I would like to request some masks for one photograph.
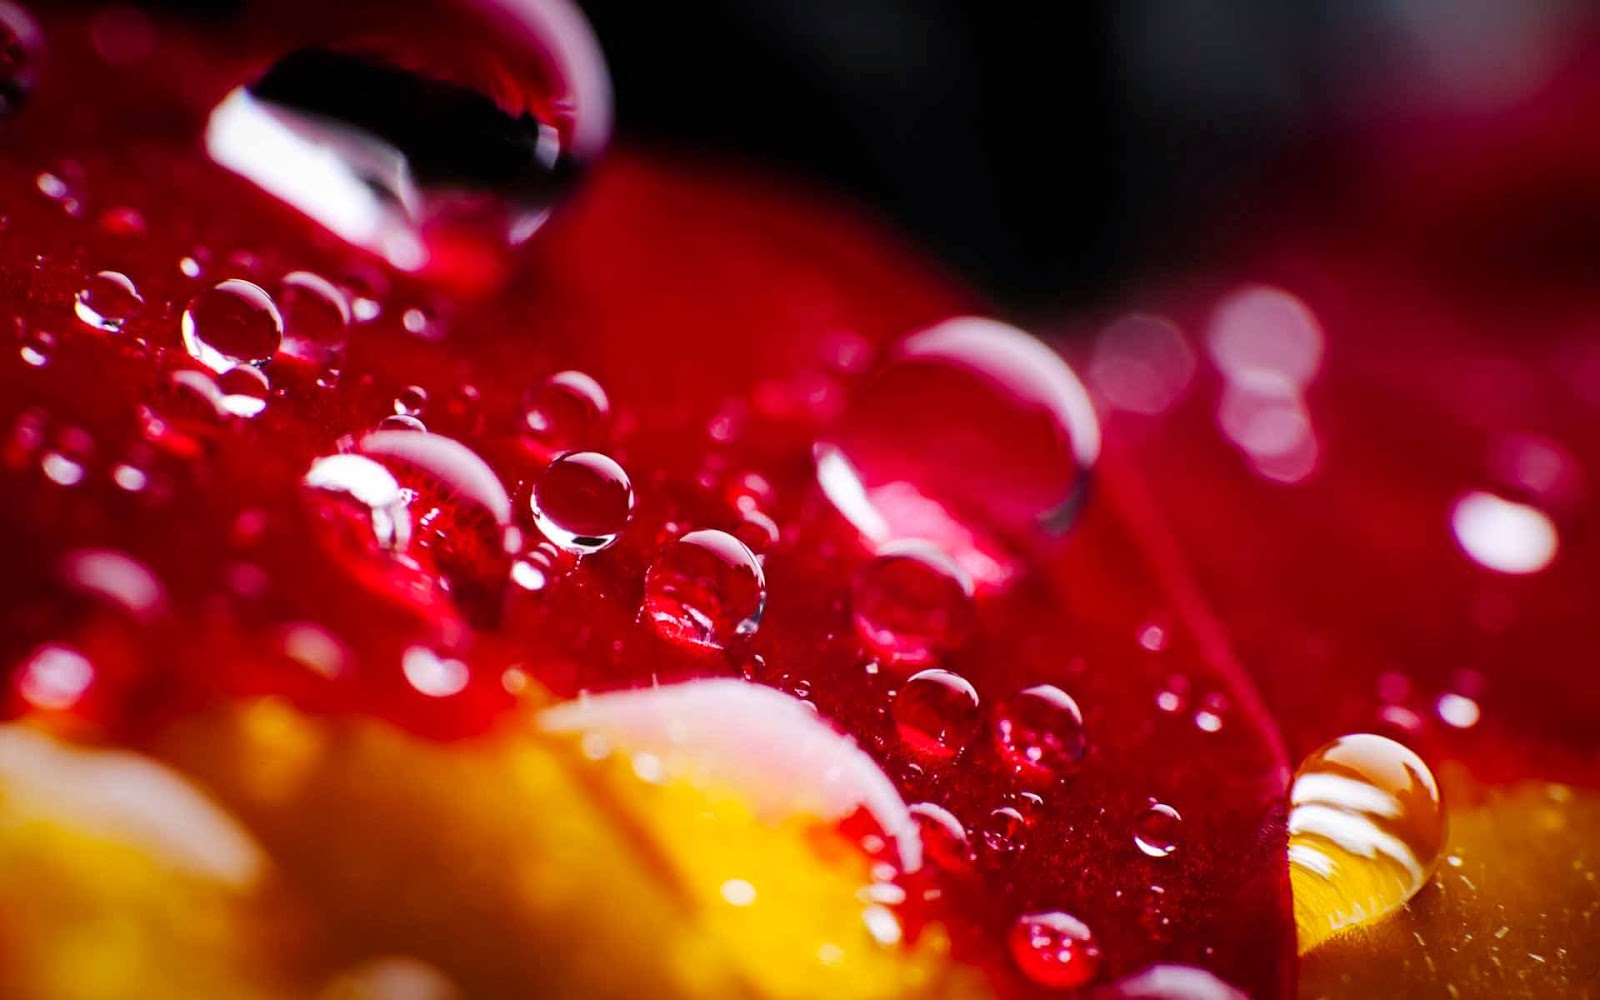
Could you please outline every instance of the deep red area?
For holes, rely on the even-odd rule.
[[[980,727],[955,760],[931,761],[900,740],[887,707],[905,671],[887,664],[872,672],[849,607],[851,580],[871,554],[815,487],[810,454],[885,344],[974,304],[970,296],[846,210],[819,197],[699,162],[623,153],[611,160],[515,266],[502,293],[461,300],[386,272],[206,160],[197,141],[205,110],[261,52],[157,29],[158,50],[139,65],[113,69],[89,52],[84,20],[68,10],[48,20],[52,72],[5,140],[0,189],[12,193],[0,244],[0,300],[17,315],[18,347],[51,335],[43,366],[10,349],[0,361],[0,542],[9,564],[0,581],[0,654],[15,664],[40,642],[88,643],[103,609],[74,613],[47,584],[64,552],[90,546],[135,556],[163,582],[169,610],[129,639],[104,726],[128,735],[207,699],[271,691],[315,710],[370,713],[443,738],[490,728],[513,696],[512,669],[559,694],[738,672],[807,698],[881,760],[908,800],[944,805],[970,830],[977,858],[939,881],[960,956],[988,968],[1006,991],[1022,992],[1006,943],[1018,914],[1062,910],[1092,928],[1103,981],[1160,960],[1202,964],[1255,995],[1286,995],[1293,984],[1293,938],[1282,859],[1286,760],[1273,729],[1135,481],[1113,461],[1102,467],[1080,521],[1061,541],[1025,552],[1022,574],[979,593],[972,634],[939,663],[969,679],[980,699]],[[542,590],[507,581],[508,556],[484,541],[483,508],[402,469],[401,484],[417,489],[416,564],[402,566],[308,502],[299,481],[315,458],[353,447],[412,385],[427,391],[418,419],[473,448],[499,477],[532,544],[528,490],[544,463],[525,439],[524,393],[567,368],[594,375],[611,399],[610,431],[594,444],[628,469],[638,507],[616,546],[576,563],[558,560]],[[232,276],[269,288],[298,269],[320,274],[380,302],[380,316],[355,327],[338,376],[280,357],[266,367],[276,389],[255,420],[215,418],[174,392],[170,371],[184,368],[177,317],[198,289]],[[678,642],[638,618],[647,569],[667,542],[692,529],[737,530],[755,508],[779,529],[766,557],[767,608],[758,634],[722,649]],[[1040,683],[1057,685],[1082,707],[1089,749],[1072,773],[1022,776],[995,744],[998,705]],[[132,277],[146,304],[119,334],[88,329],[71,312],[86,276],[108,268]],[[1182,813],[1181,849],[1160,861],[1138,851],[1132,833],[1153,798]],[[471,674],[459,694],[426,694],[401,666],[444,670],[459,660]],[[45,473],[63,448],[84,473],[69,486]],[[144,236],[99,218],[132,208],[144,218]],[[35,180],[47,170],[70,185],[66,199],[45,197]],[[138,469],[146,482],[132,491],[114,477],[119,464]],[[1158,693],[1183,689],[1182,711],[1159,710]],[[1212,732],[1194,723],[1202,704],[1221,722]],[[406,329],[410,309],[428,316],[421,333]],[[186,255],[200,263],[198,279],[179,272]]]

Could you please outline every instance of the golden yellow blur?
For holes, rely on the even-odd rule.
[[[829,828],[799,815],[781,823],[757,820],[739,796],[656,775],[625,754],[590,760],[577,737],[537,733],[531,726],[469,743],[433,744],[366,720],[311,720],[267,700],[185,725],[160,742],[160,753],[212,790],[257,836],[308,913],[317,913],[318,962],[329,972],[378,956],[405,955],[438,970],[467,996],[862,997],[984,995],[983,982],[947,959],[945,942],[935,929],[910,945],[894,943],[893,886],[875,885],[868,860]]]
[[[1398,909],[1427,883],[1439,861],[1446,833],[1445,815],[1435,778],[1418,756],[1399,743],[1378,735],[1358,734],[1336,739],[1309,756],[1297,772],[1291,791],[1289,865],[1299,949],[1303,955],[1339,932],[1378,920]]]

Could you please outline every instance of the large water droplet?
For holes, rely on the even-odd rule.
[[[92,328],[106,332],[119,332],[143,307],[143,300],[132,280],[120,272],[102,271],[89,278],[75,297],[74,312],[79,320]]]
[[[1074,989],[1085,985],[1094,979],[1099,970],[1100,950],[1090,930],[1081,920],[1060,911],[1046,911],[1019,916],[1009,936],[1011,954],[1019,970],[1032,982],[1051,989]]]
[[[211,158],[303,212],[340,237],[380,255],[399,268],[481,286],[486,273],[500,274],[504,247],[525,241],[543,223],[553,202],[602,147],[609,131],[610,97],[604,62],[581,14],[563,0],[504,3],[455,3],[419,0],[406,4],[346,3],[319,10],[318,44],[286,53],[256,79],[232,91],[212,112],[205,141]]]
[[[1446,834],[1446,820],[1435,778],[1417,755],[1392,739],[1360,733],[1335,740],[1310,755],[1298,770],[1291,791],[1289,856],[1291,885],[1300,952],[1305,953],[1340,931],[1374,921],[1400,907],[1427,883],[1438,863]]]
[[[746,546],[731,535],[717,530],[695,530],[665,545],[647,572],[642,613],[662,635],[675,640],[719,647],[735,637],[752,635],[759,625],[766,601],[765,577],[759,562]]]
[[[1012,574],[1013,549],[1066,529],[1073,521],[1100,446],[1099,424],[1083,385],[1058,355],[1022,331],[992,320],[961,317],[908,337],[860,390],[842,421],[816,449],[817,474],[824,493],[872,545],[916,537],[936,542],[978,583],[996,583]]]
[[[33,16],[22,6],[9,0],[0,0],[0,119],[10,118],[16,114],[32,92],[36,84],[44,50],[43,34]]]
[[[535,452],[551,458],[563,451],[593,447],[601,443],[605,426],[610,414],[610,402],[602,387],[591,377],[579,371],[564,371],[553,375],[526,393],[520,402],[526,439]]]
[[[1177,850],[1180,842],[1182,822],[1180,815],[1172,806],[1162,803],[1155,803],[1135,820],[1133,835],[1134,843],[1142,853],[1153,858],[1166,858]]]
[[[852,585],[852,604],[856,628],[864,643],[879,655],[905,663],[922,663],[958,645],[971,628],[973,615],[972,584],[960,568],[938,548],[926,542],[892,542],[857,572]]]
[[[1086,753],[1087,743],[1082,714],[1075,701],[1058,687],[1046,684],[1023,689],[1006,701],[995,723],[995,744],[1001,755],[1020,777],[1040,783],[1052,782],[1075,771]]]
[[[948,871],[958,871],[964,869],[972,859],[972,850],[965,830],[959,820],[945,808],[934,803],[923,802],[913,804],[908,807],[919,828],[925,854],[934,864]]]
[[[221,373],[240,365],[261,365],[272,359],[279,348],[283,333],[283,320],[272,298],[259,286],[241,279],[228,279],[196,295],[185,310],[180,322],[184,346],[189,355],[214,372]]]
[[[387,469],[372,459],[353,454],[337,454],[317,459],[303,478],[303,484],[319,498],[319,507],[326,515],[343,520],[354,517],[360,525],[359,534],[385,550],[404,550],[410,536],[411,522],[404,494],[399,483]]]
[[[891,713],[901,740],[916,754],[935,759],[948,759],[963,751],[980,727],[979,697],[971,683],[959,675],[939,668],[931,668],[912,675],[899,690],[892,705]]]
[[[534,484],[531,497],[532,511],[536,526],[550,541],[571,552],[585,554],[600,551],[614,543],[632,515],[635,495],[626,472],[608,456],[593,452],[575,452],[560,456],[545,469]]]
[[[351,310],[345,295],[326,279],[310,272],[296,271],[285,276],[280,285],[277,301],[284,326],[283,351],[292,357],[318,365],[325,365],[336,361],[343,352],[351,318]]]

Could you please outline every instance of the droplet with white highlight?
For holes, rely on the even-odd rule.
[[[1510,575],[1529,575],[1545,569],[1555,558],[1559,549],[1559,534],[1553,520],[1540,509],[1481,491],[1472,491],[1457,499],[1451,513],[1451,527],[1457,543],[1468,556],[1487,569]]]

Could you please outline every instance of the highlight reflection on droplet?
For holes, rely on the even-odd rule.
[[[1537,508],[1507,500],[1486,492],[1472,491],[1456,500],[1451,516],[1451,527],[1456,540],[1467,555],[1487,569],[1511,575],[1525,575],[1540,572],[1555,558],[1559,547],[1559,536],[1553,520]]]
[[[1300,952],[1305,953],[1342,930],[1372,922],[1402,906],[1429,881],[1442,853],[1446,831],[1446,819],[1435,778],[1417,755],[1394,740],[1370,734],[1357,734],[1337,739],[1310,755],[1297,772],[1291,791],[1288,858]]]

